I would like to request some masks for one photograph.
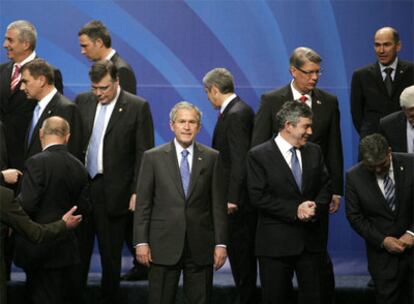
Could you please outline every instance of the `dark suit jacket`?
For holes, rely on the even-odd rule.
[[[0,119],[4,125],[9,158],[9,162],[8,167],[23,170],[25,158],[24,154],[26,134],[32,118],[33,111],[36,105],[36,101],[28,99],[25,93],[19,89],[21,84],[20,82],[14,91],[10,91],[10,80],[14,62],[9,62],[0,65]],[[59,70],[55,69],[54,71],[55,77],[55,85],[59,92],[63,92],[62,76]]]
[[[273,139],[251,149],[247,157],[247,178],[251,204],[258,209],[258,224],[256,232],[256,255],[260,256],[277,257],[296,255],[301,254],[305,249],[310,252],[326,252],[327,234],[325,223],[321,219],[327,216],[329,203],[331,198],[330,180],[324,164],[320,147],[312,143],[308,143],[301,148],[302,162],[302,187],[301,192],[296,183],[291,170]],[[315,220],[307,222],[297,220],[297,210],[299,205],[306,200],[316,201],[317,207],[317,212]]]
[[[4,127],[1,121],[0,122],[0,170],[2,170],[7,169],[8,163],[8,158],[6,141],[5,136]]]
[[[381,118],[380,123],[379,132],[384,135],[387,140],[389,145],[393,152],[402,152],[407,153],[408,148],[407,143],[407,120],[405,115],[403,111],[400,111],[393,113]]]
[[[43,121],[52,116],[59,116],[67,120],[70,126],[70,138],[68,144],[68,150],[76,157],[81,160],[82,158],[82,121],[80,111],[76,105],[64,96],[57,92],[53,97],[42,113],[34,129],[30,143],[28,143],[28,138],[30,127],[30,125],[27,131],[25,143],[25,160],[42,151],[39,135],[39,131],[42,125]]]
[[[332,182],[333,193],[341,195],[343,192],[343,156],[340,127],[340,116],[337,97],[319,89],[314,89],[312,96],[312,101],[313,123],[312,128],[313,134],[308,140],[319,145],[320,145]],[[274,135],[278,133],[278,126],[275,118],[277,113],[286,101],[293,100],[293,95],[289,84],[278,90],[271,91],[262,95],[260,107],[256,115],[255,120],[252,141],[252,146],[255,146],[268,140]]]
[[[354,230],[364,238],[367,247],[368,267],[371,273],[386,278],[390,275],[393,276],[397,270],[398,259],[393,258],[394,255],[388,253],[381,245],[386,236],[392,236],[398,238],[405,233],[407,229],[414,231],[414,156],[409,154],[397,153],[392,153],[392,160],[394,171],[396,202],[396,209],[395,214],[390,210],[378,185],[375,174],[370,171],[361,163],[351,168],[346,175],[346,214],[349,221]]]
[[[381,73],[380,68],[378,63],[368,65],[357,70],[353,73],[351,87],[351,112],[354,125],[361,138],[372,133],[378,132],[379,120],[383,117],[389,114],[400,110],[399,98],[403,90],[407,87],[414,84],[414,64],[399,59],[393,85],[392,96],[389,98]]]
[[[227,190],[226,201],[234,203],[240,206],[245,205],[248,198],[246,187],[246,165],[245,167],[246,156],[251,144],[251,136],[253,127],[254,113],[252,109],[237,96],[228,104],[224,111],[220,116],[216,124],[213,137],[212,147],[220,152],[220,156],[223,161],[224,187]]]
[[[195,143],[193,161],[188,195],[185,199],[174,143],[170,142],[145,152],[143,157],[137,190],[138,195],[134,223],[134,244],[146,243],[150,245],[153,263],[164,265],[173,265],[179,262],[182,255],[186,240],[193,260],[197,265],[209,265],[213,263],[213,256],[215,245],[220,244],[227,244],[227,207],[224,196],[222,177],[218,152],[203,145]]]
[[[154,135],[152,118],[149,105],[145,100],[122,90],[113,111],[104,136],[103,161],[103,175],[105,186],[105,194],[108,213],[113,216],[122,215],[128,213],[129,200],[132,194],[135,193],[138,173],[143,153],[154,145]],[[83,93],[76,98],[75,102],[79,107],[82,117],[84,130],[83,131],[84,144],[83,147],[84,160],[93,128],[97,104],[97,98],[91,93]]]
[[[118,71],[119,82],[122,89],[126,91],[135,95],[136,95],[137,91],[137,84],[135,74],[131,66],[121,57],[120,57],[118,53],[115,53],[110,60],[113,62],[116,67],[117,67]]]
[[[76,203],[79,207],[79,211],[83,214],[88,208],[88,180],[87,173],[81,162],[68,152],[67,147],[63,145],[52,145],[42,152],[28,159],[22,182],[21,191],[18,196],[22,206],[32,220],[42,224],[51,222],[59,219]],[[76,237],[72,230],[66,237],[47,244],[35,245],[16,235],[15,264],[23,268],[28,269],[36,267],[47,268],[57,268],[75,264],[80,261]]]
[[[53,239],[59,234],[66,231],[66,224],[61,220],[45,225],[38,224],[31,221],[18,202],[14,200],[14,196],[12,191],[4,187],[0,186],[0,225],[5,224],[12,227],[14,230],[33,242],[38,243]],[[3,246],[0,246],[0,303],[6,303],[6,281]]]

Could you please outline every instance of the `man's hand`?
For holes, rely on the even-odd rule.
[[[224,264],[226,260],[227,256],[227,252],[226,248],[220,246],[216,246],[215,248],[214,255],[214,268],[216,271],[220,269]]]
[[[65,221],[67,229],[73,229],[77,227],[80,223],[82,219],[82,215],[73,215],[73,213],[77,210],[77,206],[73,206],[68,212],[63,215],[62,220]]]
[[[235,214],[233,213],[237,212],[238,208],[237,204],[236,204],[229,202],[227,204],[227,212],[230,216],[230,214]]]
[[[151,251],[149,245],[145,244],[143,244],[135,247],[135,252],[137,261],[141,264],[147,267],[149,267],[151,262],[152,262]]]
[[[4,178],[4,181],[8,184],[16,184],[19,178],[22,174],[22,172],[16,169],[9,169],[1,171],[1,172]]]
[[[340,206],[340,204],[341,196],[335,194],[333,195],[332,196],[331,201],[329,205],[329,213],[332,214],[337,212]]]
[[[388,236],[384,239],[383,244],[384,248],[390,253],[402,253],[405,249],[405,245],[403,242],[396,238]]]
[[[400,241],[404,244],[406,248],[410,248],[414,246],[414,236],[408,233],[404,233],[399,239],[399,241]]]
[[[297,215],[298,219],[302,221],[308,221],[312,219],[315,215],[316,209],[316,203],[313,201],[305,201],[298,206]]]
[[[135,210],[136,202],[136,194],[134,194],[136,193],[132,194],[129,202],[129,206],[128,210],[132,212],[136,211]]]

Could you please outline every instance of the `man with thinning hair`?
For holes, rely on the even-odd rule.
[[[295,101],[287,101],[276,115],[278,130],[277,136],[251,149],[247,157],[247,180],[251,204],[258,210],[258,223],[256,231],[256,254],[259,260],[260,276],[262,287],[262,302],[266,304],[295,303],[293,293],[292,279],[295,272],[298,282],[298,304],[321,304],[330,302],[330,292],[325,272],[326,260],[327,233],[324,220],[327,216],[332,193],[330,179],[323,160],[323,155],[319,146],[308,141],[312,133],[312,112],[308,105]]]
[[[413,262],[414,258],[413,248],[414,238],[414,155],[405,153],[393,153],[385,138],[377,133],[365,137],[360,141],[359,151],[362,161],[350,169],[346,176],[346,215],[352,227],[365,241],[367,253],[368,268],[374,283],[376,303],[381,304],[412,304],[414,300]]]
[[[384,27],[377,30],[374,36],[374,48],[377,59],[377,62],[365,66],[354,71],[351,84],[351,94],[350,98],[351,112],[354,126],[361,138],[367,135],[378,132],[380,119],[391,113],[401,110],[399,102],[399,98],[402,92],[405,88],[414,84],[414,63],[402,60],[397,56],[402,46],[399,34],[397,30],[391,27]]]

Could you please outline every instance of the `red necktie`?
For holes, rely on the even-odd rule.
[[[11,79],[10,88],[13,92],[19,82],[21,78],[20,70],[20,66],[16,64],[15,67],[15,69]]]
[[[302,102],[300,103],[306,103],[307,99],[308,100],[307,96],[303,95],[298,99]]]

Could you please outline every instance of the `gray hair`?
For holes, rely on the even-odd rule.
[[[68,122],[63,118],[59,116],[51,116],[43,121],[41,129],[42,129],[44,135],[55,135],[61,137],[63,137],[70,133],[70,126]]]
[[[389,145],[385,137],[378,133],[374,133],[365,137],[361,139],[359,146],[359,150],[360,156],[363,162],[368,165],[375,165],[384,160],[387,155],[389,151]]]
[[[232,75],[227,69],[223,68],[215,68],[208,72],[203,78],[203,83],[205,87],[209,90],[211,89],[214,84],[219,90],[221,94],[234,93],[234,80]]]
[[[18,20],[13,22],[8,25],[7,30],[14,29],[18,31],[19,33],[19,41],[21,42],[25,42],[25,41],[29,42],[30,46],[31,46],[31,50],[34,50],[36,46],[37,37],[37,33],[36,29],[33,24],[28,21],[24,20]]]
[[[300,68],[301,67],[307,62],[309,61],[318,64],[320,64],[322,60],[319,54],[315,51],[307,47],[297,47],[293,52],[290,57],[290,66],[296,67]]]
[[[199,125],[201,125],[202,113],[196,106],[189,102],[185,101],[181,101],[174,105],[169,114],[170,122],[170,123],[174,123],[175,122],[178,110],[184,109],[197,111],[196,112],[197,116],[197,121]]]
[[[403,108],[407,109],[413,107],[414,107],[414,85],[412,86],[410,86],[404,89],[400,96],[400,106]]]
[[[291,123],[295,127],[298,122],[299,118],[307,118],[312,119],[313,115],[311,110],[309,106],[298,101],[286,101],[276,115],[276,120],[278,124],[279,131],[282,130],[287,122]]]

